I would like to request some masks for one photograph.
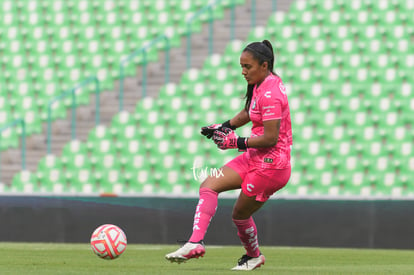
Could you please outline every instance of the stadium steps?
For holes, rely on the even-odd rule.
[[[26,152],[26,170],[35,171],[39,160],[47,153],[47,125],[43,125],[43,130],[41,134],[37,134],[27,137]],[[76,139],[85,140],[89,132],[95,125],[95,96],[92,94],[89,106],[79,106],[76,113],[77,120]],[[52,121],[52,154],[59,155],[64,145],[71,140],[70,126],[71,122],[71,110],[68,109],[66,119]],[[10,184],[14,174],[21,170],[21,148],[5,150],[1,154],[1,175],[0,182]],[[113,91],[102,91],[100,101],[100,112],[101,124],[108,125],[112,118],[119,110],[118,94],[119,90],[119,82],[115,81]],[[201,33],[193,33],[192,38],[192,58],[191,62],[193,68],[200,68],[208,54],[209,23],[205,23]],[[142,68],[137,67],[137,77],[128,77],[124,79],[124,109],[132,112],[141,96]],[[147,64],[147,94],[155,97],[164,84],[164,53],[160,53],[159,62]],[[186,69],[186,37],[181,40],[181,47],[170,50],[170,82],[177,83]],[[214,20],[214,53],[223,53],[224,49],[230,38],[230,23],[231,11],[226,9],[224,19]],[[243,6],[236,6],[236,26],[235,39],[245,40],[251,27],[252,0],[247,0]],[[268,18],[272,12],[272,1],[260,1],[256,8],[256,26],[265,26]],[[293,0],[278,0],[276,9],[287,11]]]

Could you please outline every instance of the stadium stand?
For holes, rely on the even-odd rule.
[[[413,185],[414,158],[412,154],[414,134],[409,114],[414,110],[413,87],[414,48],[410,42],[414,37],[413,1],[300,1],[293,2],[288,12],[276,11],[268,20],[266,25],[253,28],[245,41],[235,40],[229,42],[223,54],[214,54],[206,58],[202,69],[191,68],[185,72],[179,82],[165,85],[159,92],[159,97],[146,97],[137,102],[134,112],[125,111],[115,115],[109,126],[99,126],[91,130],[86,142],[75,140],[67,144],[60,156],[45,156],[34,173],[24,171],[16,174],[10,187],[4,187],[4,192],[49,192],[75,194],[114,193],[120,195],[152,194],[187,195],[196,194],[200,180],[206,173],[238,154],[234,151],[218,151],[213,144],[197,134],[200,125],[213,123],[238,111],[242,102],[240,93],[245,87],[237,62],[241,49],[250,41],[269,39],[276,48],[276,72],[281,75],[288,87],[294,134],[293,169],[290,184],[280,192],[281,196],[328,197],[344,198],[371,196],[401,198],[414,196]],[[95,52],[113,50],[109,55],[124,54],[125,45],[93,45],[94,34],[84,39],[91,45],[82,48]],[[74,1],[69,9],[79,8],[79,17],[83,11],[82,22],[88,25],[91,20],[104,20],[87,16],[95,8],[82,6],[83,1]],[[72,36],[60,49],[66,61],[71,63],[70,57],[73,53]],[[53,21],[63,24],[74,19],[54,15]],[[63,79],[72,73],[59,75],[49,70],[46,75],[52,74],[51,79]],[[21,113],[26,113],[33,104],[30,100],[20,107]],[[10,54],[18,69],[22,61],[18,54]],[[140,22],[149,18],[136,18],[127,14],[119,21],[131,19]],[[17,107],[19,103],[8,106],[0,99],[0,105],[6,110]],[[164,5],[155,5],[153,13],[164,11]],[[240,135],[248,135],[248,127],[237,130]],[[179,19],[166,14],[165,23]],[[144,0],[142,6],[129,8],[139,10],[149,6]],[[128,34],[120,34],[119,41],[124,41]],[[19,91],[23,94],[29,90],[23,86]],[[11,83],[12,74],[3,77]],[[84,57],[92,53],[81,52]],[[101,58],[98,63],[109,62]],[[111,9],[106,15],[111,18]],[[117,46],[123,49],[116,52]],[[65,41],[63,36],[58,41]]]
[[[1,36],[7,35],[15,39],[6,43],[4,38],[0,44],[1,61],[6,73],[1,75],[1,87],[9,101],[2,106],[0,119],[6,123],[20,117],[25,116],[27,134],[30,146],[44,138],[50,100],[60,95],[69,88],[73,87],[88,76],[97,75],[100,81],[101,103],[105,104],[112,98],[116,99],[118,87],[114,88],[114,79],[118,80],[120,59],[143,46],[164,31],[169,37],[170,46],[177,48],[182,42],[187,30],[186,21],[189,17],[208,4],[204,1],[132,1],[128,0],[116,1],[111,0],[97,1],[54,1],[32,0],[27,6],[25,1],[2,1],[1,6],[5,12],[4,25],[0,24]],[[68,140],[71,134],[66,134],[67,138],[63,138],[66,124],[59,121],[66,118],[71,106],[71,96],[67,95],[64,101],[53,102],[51,114],[53,126],[54,142],[52,149],[57,154],[55,143],[61,149],[61,140]],[[19,143],[15,136],[21,130],[17,127],[3,132],[1,148],[5,150],[18,147]],[[87,106],[94,100],[95,86],[90,85],[76,91],[76,103]],[[10,183],[10,173],[16,171],[18,164],[14,162],[13,151],[2,155],[7,156],[6,163],[3,168],[2,178]],[[230,4],[240,5],[244,1],[214,1],[213,12],[214,20],[223,16],[221,9],[229,9]],[[125,105],[128,109],[137,98],[137,92],[132,97],[130,91],[133,81],[136,92],[136,80],[126,80]],[[161,43],[147,52],[150,70],[154,59],[159,60],[158,53],[164,50]],[[205,14],[192,22],[192,36],[202,24],[211,19]],[[114,107],[109,111],[104,109],[100,121],[109,122],[109,116],[116,111]],[[83,137],[85,126],[91,127],[92,123],[80,120],[78,133]],[[28,157],[28,163],[32,170],[35,165],[34,159],[38,158],[39,150]],[[136,79],[136,66],[125,66],[127,79],[131,73]],[[166,26],[161,24],[159,18],[170,15],[175,18]],[[20,47],[28,61],[20,55],[15,58],[6,51],[15,51]],[[26,91],[28,100],[24,99],[24,104],[20,102],[21,96],[14,92],[18,86],[18,91]],[[83,118],[96,110],[90,108],[85,113],[83,108],[77,108]],[[19,65],[19,74],[15,74],[17,69],[10,70],[10,60],[14,60],[13,65]],[[17,84],[12,77],[19,75],[21,84]],[[175,50],[171,49],[178,56],[171,56],[171,63],[179,56]],[[135,65],[139,65],[143,61],[137,56]],[[176,68],[171,74],[174,75],[182,69]],[[35,24],[31,25],[26,19],[35,20]],[[26,76],[30,76],[31,82],[26,81]],[[111,91],[113,95],[108,95],[107,91]],[[34,44],[42,46],[34,48]],[[120,15],[123,19],[117,20]]]
[[[4,100],[1,108],[14,117],[24,117],[28,126],[28,134],[41,132],[41,122],[46,120],[48,101],[80,82],[85,76],[98,75],[103,89],[108,90],[113,89],[114,82],[119,76],[118,66],[112,66],[132,51],[141,47],[156,37],[168,27],[168,33],[171,37],[172,46],[180,47],[180,39],[186,32],[186,20],[204,5],[204,1],[87,1],[83,0],[59,1],[28,1],[14,1],[4,0],[2,4],[2,21],[0,25],[2,32],[2,64],[6,73],[3,94],[10,100]],[[71,106],[68,99],[65,106],[58,101],[54,106],[54,119],[65,117],[65,107]],[[78,104],[89,104],[90,89],[79,89],[76,98]],[[224,4],[215,5],[214,16],[215,20],[223,16]],[[160,47],[148,52],[148,61],[155,61],[159,59],[157,51]],[[194,22],[193,31],[201,29],[201,23],[209,18],[202,18]],[[131,65],[126,75],[135,75],[135,69]],[[137,60],[135,64],[141,64],[143,60]],[[35,90],[31,87],[35,82]]]

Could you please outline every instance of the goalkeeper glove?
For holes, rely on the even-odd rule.
[[[221,131],[223,127],[229,128],[234,130],[236,127],[230,125],[230,120],[227,121],[221,124],[214,124],[207,126],[201,128],[201,134],[205,136],[209,139],[213,136],[214,132],[217,130]]]
[[[244,137],[239,137],[233,130],[229,128],[224,127],[220,130],[216,130],[213,135],[213,140],[218,147],[219,148],[223,150],[228,149],[233,149],[238,148],[240,152],[241,151],[246,151],[247,149],[247,142],[248,138]]]

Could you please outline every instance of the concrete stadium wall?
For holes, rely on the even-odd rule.
[[[6,196],[0,198],[0,241],[31,242],[88,242],[91,234],[96,227],[105,223],[117,224],[124,229],[130,243],[149,243],[172,244],[179,240],[186,240],[190,234],[197,199],[151,198],[85,197],[20,197]],[[414,201],[338,201],[316,200],[271,200],[254,216],[259,232],[260,245],[336,247],[381,248],[391,248],[414,249]],[[231,215],[234,199],[219,199],[219,206],[205,239],[206,245],[239,245],[240,241],[231,220]]]

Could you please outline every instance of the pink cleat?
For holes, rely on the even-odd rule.
[[[205,250],[204,243],[201,241],[197,243],[188,242],[183,245],[185,246],[183,246],[174,252],[170,253],[165,256],[166,259],[172,262],[182,263],[192,258],[197,258],[201,257],[205,254]]]
[[[238,270],[247,271],[255,269],[259,267],[265,263],[265,257],[262,255],[257,256],[259,257],[252,257],[245,255],[244,255],[239,259],[238,264],[238,265],[231,269],[234,270]]]

